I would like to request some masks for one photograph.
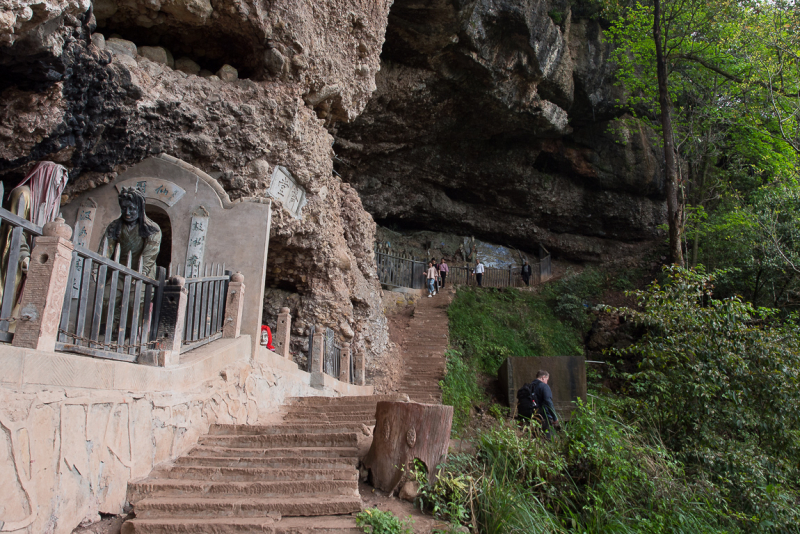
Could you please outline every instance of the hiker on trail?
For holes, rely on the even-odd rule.
[[[532,272],[531,266],[529,265],[527,261],[524,261],[521,271],[521,276],[523,281],[526,286],[529,286],[529,284]]]
[[[478,287],[482,287],[482,280],[485,270],[484,266],[480,261],[476,259],[476,265],[474,270],[474,274],[475,274]]]
[[[428,268],[426,276],[428,287],[429,294],[428,296],[429,298],[436,294],[436,279],[438,275],[438,271],[435,266],[435,263],[432,259],[428,264]]]
[[[547,439],[552,441],[553,429],[554,425],[559,421],[552,400],[552,392],[547,384],[549,380],[549,373],[543,370],[539,370],[534,381],[523,386],[517,394],[518,402],[518,419],[524,424],[528,424],[535,414],[541,419],[542,428]]]
[[[449,272],[449,268],[446,263],[445,258],[441,258],[441,262],[438,267],[441,279],[441,287],[444,288],[446,281],[446,277]]]

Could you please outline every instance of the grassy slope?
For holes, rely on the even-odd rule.
[[[599,278],[593,270],[552,284],[537,293],[510,288],[502,289],[460,288],[449,309],[451,349],[448,355],[448,372],[442,385],[444,393],[443,402],[454,406],[454,432],[458,434],[468,426],[471,407],[486,401],[486,395],[480,387],[479,373],[494,377],[503,361],[510,356],[549,356],[583,354],[582,336],[586,327],[584,305],[594,295],[599,294]],[[573,320],[559,318],[554,310],[558,310],[563,317],[578,317]]]

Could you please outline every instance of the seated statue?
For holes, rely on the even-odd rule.
[[[145,198],[137,188],[131,187],[122,189],[119,195],[120,217],[109,224],[103,234],[108,240],[107,257],[113,258],[115,249],[118,244],[120,248],[120,263],[127,264],[128,253],[132,256],[131,265],[133,269],[138,269],[140,258],[142,263],[142,274],[154,279],[156,268],[155,261],[160,249],[162,234],[158,225],[145,215]],[[101,241],[101,252],[103,245]]]

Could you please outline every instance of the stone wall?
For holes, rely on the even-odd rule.
[[[97,520],[99,513],[118,514],[123,512],[128,480],[146,476],[156,464],[169,461],[189,450],[213,423],[254,424],[275,420],[285,399],[290,396],[339,395],[339,390],[310,388],[308,373],[298,371],[295,365],[263,349],[251,360],[248,335],[234,340],[221,340],[185,355],[185,361],[175,369],[164,369],[66,354],[47,353],[3,347],[0,356],[0,531],[30,534],[70,533],[82,520]],[[371,389],[338,384],[334,385],[346,394],[371,393]]]

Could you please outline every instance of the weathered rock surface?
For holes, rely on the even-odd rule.
[[[659,237],[658,225],[664,221],[661,163],[654,133],[630,116],[620,116],[615,103],[626,96],[613,83],[613,66],[607,61],[612,50],[596,21],[573,21],[568,3],[536,0],[421,3],[415,0],[398,0],[392,7],[375,94],[361,117],[336,129],[337,171],[358,190],[366,207],[379,224],[400,229],[426,229],[476,237],[533,251],[540,241],[556,253],[580,259],[600,259],[624,250],[627,245]]]
[[[219,180],[231,197],[266,196],[275,166],[285,166],[308,195],[301,220],[289,215],[277,201],[273,206],[272,228],[267,285],[298,296],[292,310],[298,328],[314,324],[332,327],[356,352],[366,355],[369,380],[379,388],[388,339],[372,253],[375,224],[354,190],[332,174],[332,140],[321,117],[351,118],[363,108],[372,89],[388,10],[386,1],[338,0],[306,6],[288,2],[273,4],[268,14],[246,4],[215,3],[207,15],[208,2],[98,2],[92,11],[75,16],[64,7],[60,15],[25,32],[15,25],[12,44],[0,48],[0,142],[0,177],[8,189],[17,183],[35,160],[50,159],[63,164],[71,171],[65,199],[103,183],[150,155],[166,153],[197,166]],[[259,66],[267,48],[283,51],[286,70],[273,74]],[[216,74],[201,77],[185,73],[184,58]],[[109,30],[106,39],[91,33],[96,23]],[[367,65],[369,76],[354,77],[354,71]],[[266,313],[265,322],[274,326],[276,316]],[[151,15],[152,26],[140,19]],[[175,69],[168,67],[173,56]]]

